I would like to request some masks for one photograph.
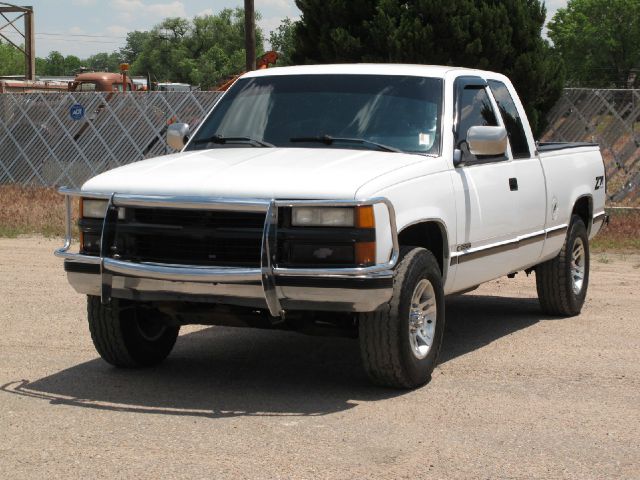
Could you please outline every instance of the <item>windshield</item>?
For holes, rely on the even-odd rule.
[[[94,82],[89,82],[83,81],[76,86],[75,91],[95,91],[96,89],[96,83]]]
[[[440,147],[440,124],[442,100],[442,79],[407,76],[369,75],[333,75],[291,75],[256,77],[238,80],[224,96],[190,143],[186,150],[215,148],[248,147],[250,143],[220,142],[220,138],[245,138],[279,147],[370,148],[377,144],[412,153],[438,154]],[[365,143],[345,142],[340,140],[362,139]],[[331,136],[333,141],[317,141]]]

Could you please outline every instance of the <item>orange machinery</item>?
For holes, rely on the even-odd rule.
[[[275,65],[278,59],[278,54],[274,51],[268,51],[256,60],[256,69],[265,69],[269,67],[269,65]],[[226,79],[221,83],[212,90],[223,92],[227,90],[240,76],[247,72],[243,72]]]

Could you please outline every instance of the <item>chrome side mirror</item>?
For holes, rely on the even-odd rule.
[[[188,124],[184,123],[174,123],[168,126],[166,134],[166,142],[172,149],[177,150],[182,150],[188,141],[189,137],[190,129]]]
[[[474,155],[487,155],[492,156],[503,155],[507,152],[508,137],[506,129],[500,126],[471,126],[467,133],[467,144],[470,153]]]

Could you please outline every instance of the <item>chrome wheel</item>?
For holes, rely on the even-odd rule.
[[[414,289],[411,300],[411,305],[409,315],[409,338],[412,351],[415,357],[419,359],[425,358],[428,354],[433,343],[435,332],[437,315],[436,296],[433,286],[430,281],[426,279],[421,279]]]
[[[586,256],[583,242],[581,238],[576,238],[572,250],[571,265],[570,270],[573,292],[575,295],[579,295],[583,287],[586,265]]]

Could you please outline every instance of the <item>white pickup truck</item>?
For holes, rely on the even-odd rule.
[[[448,67],[408,65],[326,65],[279,68],[246,73],[228,90],[194,132],[185,124],[171,125],[167,142],[180,153],[133,163],[96,176],[77,190],[62,189],[67,205],[67,240],[56,254],[63,258],[69,281],[78,293],[87,294],[89,327],[97,351],[108,363],[125,368],[158,364],[170,353],[182,324],[238,325],[358,336],[365,369],[375,383],[409,389],[428,382],[441,348],[445,318],[444,296],[468,291],[487,281],[520,271],[535,272],[541,310],[550,315],[576,315],[582,310],[589,278],[589,241],[605,222],[605,174],[599,148],[591,144],[536,144],[520,101],[508,78],[492,72]],[[71,198],[79,197],[79,251],[72,251]]]

